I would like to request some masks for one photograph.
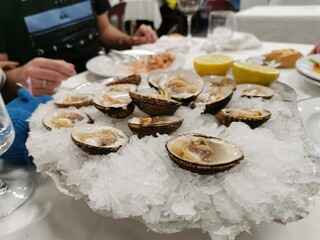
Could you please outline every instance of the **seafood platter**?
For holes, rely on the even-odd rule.
[[[87,202],[92,209],[103,215],[116,218],[132,218],[142,221],[149,229],[162,233],[171,233],[190,228],[199,228],[209,233],[212,239],[234,239],[241,231],[250,231],[251,226],[270,221],[292,222],[304,217],[309,213],[313,195],[319,190],[320,179],[317,173],[316,157],[312,146],[306,138],[297,109],[295,91],[287,85],[277,82],[268,87],[256,84],[236,84],[232,77],[207,76],[201,77],[191,70],[158,70],[142,75],[133,75],[117,78],[107,85],[99,83],[70,91],[62,90],[55,95],[53,101],[39,106],[30,119],[30,132],[27,145],[39,172],[45,172],[53,178],[58,188],[64,193]]]

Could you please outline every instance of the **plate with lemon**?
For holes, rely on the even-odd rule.
[[[195,71],[201,76],[209,75],[213,75],[226,76],[231,69],[235,81],[239,84],[244,83],[253,83],[265,85],[272,85],[278,78],[280,74],[278,70],[273,68],[252,63],[237,61],[233,61],[233,58],[227,55],[221,54],[208,54],[202,56],[196,57],[193,62]]]

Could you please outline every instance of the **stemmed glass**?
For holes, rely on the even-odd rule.
[[[180,10],[182,12],[187,16],[188,32],[187,39],[188,37],[188,43],[190,44],[193,42],[191,41],[192,37],[191,31],[192,19],[193,15],[200,9],[202,0],[178,0],[177,2]]]
[[[234,29],[234,13],[230,11],[212,11],[209,13],[208,20],[208,24],[207,37],[210,42],[215,46],[215,51],[217,52],[221,52],[223,48],[223,44],[232,38],[233,33]]]
[[[0,218],[8,215],[21,206],[29,197],[33,191],[33,184],[31,180],[26,178],[19,177],[1,178],[0,176]],[[5,106],[2,97],[0,93],[0,155],[7,151],[13,142],[14,141],[15,133],[13,126]],[[0,79],[4,78],[4,74],[0,67]]]

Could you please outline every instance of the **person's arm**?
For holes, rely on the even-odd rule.
[[[35,96],[39,96],[45,94],[53,94],[56,88],[60,86],[61,82],[71,76],[76,74],[76,72],[73,64],[68,63],[62,60],[55,60],[43,58],[35,58],[26,64],[22,66],[11,69],[6,72],[6,76],[7,80],[5,85],[2,90],[2,94],[6,101],[13,99],[16,95],[18,88],[17,83],[21,84],[25,87]],[[0,54],[0,61],[7,61],[8,59],[7,54]]]
[[[129,36],[119,30],[113,26],[109,21],[107,14],[101,14],[97,16],[98,27],[101,36],[100,39],[103,43],[112,48],[120,49],[124,49],[129,48],[133,45],[137,45],[147,43],[151,43],[155,42],[158,38],[155,32],[150,26],[142,25],[139,28],[133,36]]]
[[[310,51],[309,55],[312,54],[316,54],[320,53],[320,42],[316,44],[315,44],[314,48]]]

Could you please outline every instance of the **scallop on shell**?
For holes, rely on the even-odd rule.
[[[197,96],[198,96],[203,89],[203,81],[201,77],[194,72],[190,70],[184,70],[180,69],[176,70],[170,70],[164,73],[161,78],[159,82],[159,88],[164,92],[172,91],[172,98],[185,104],[187,104],[191,101]]]
[[[133,74],[135,75],[130,75],[125,77],[121,77],[117,78],[110,82],[106,84],[107,86],[117,84],[130,84],[139,85],[141,81],[141,76],[137,74]]]
[[[187,170],[201,174],[212,174],[230,169],[241,161],[244,157],[242,152],[239,148],[225,140],[220,138],[207,136],[200,134],[192,133],[188,133],[174,137],[166,143],[166,148],[171,159],[175,163],[180,167]]]
[[[129,140],[125,133],[118,129],[112,127],[106,126],[94,125],[84,124],[74,128],[71,133],[71,138],[75,145],[84,151],[90,154],[95,155],[103,155],[107,154],[111,152],[115,152],[122,146],[126,144]]]
[[[223,125],[228,126],[233,122],[243,122],[250,126],[251,128],[255,128],[261,125],[265,122],[271,118],[271,112],[267,110],[262,109],[250,108],[225,108],[221,110],[216,115],[219,122]]]
[[[69,107],[71,108],[63,109],[58,109],[50,112],[43,117],[42,122],[45,127],[49,130],[56,128],[69,128],[74,127],[77,123],[81,122],[82,123],[91,123],[92,119],[86,114],[82,111],[74,107]]]
[[[156,136],[157,133],[162,134],[170,134],[175,131],[181,126],[183,122],[183,118],[182,117],[174,116],[157,116],[155,117],[141,117],[137,118],[137,117],[133,118],[128,121],[128,125],[132,132],[136,134],[140,137],[146,136],[147,135],[151,135]]]
[[[274,90],[269,87],[257,84],[239,84],[237,87],[240,92],[241,90],[242,96],[253,97],[260,97],[268,99],[273,98],[271,97],[275,94]]]
[[[210,75],[202,77],[204,84],[207,83],[212,87],[225,87],[229,86],[230,87],[234,90],[235,90],[237,85],[235,81],[233,79],[223,76],[218,76]]]
[[[65,96],[62,98],[54,100],[54,104],[59,107],[62,108],[67,108],[73,106],[79,108],[85,106],[93,105],[92,104],[92,100],[94,96],[93,94],[83,94],[77,93],[79,94],[69,94],[66,96]]]
[[[153,92],[129,92],[129,94],[135,105],[142,111],[151,116],[173,115],[180,106],[181,104],[180,102],[173,100],[172,101],[169,97]]]
[[[106,114],[110,117],[115,118],[124,118],[130,115],[134,110],[135,106],[128,93],[124,92],[109,92],[103,91],[103,92],[96,94],[93,100],[94,105],[97,109]]]

